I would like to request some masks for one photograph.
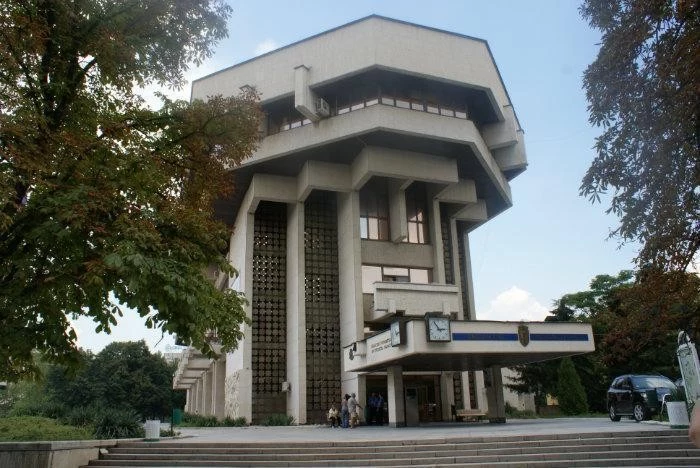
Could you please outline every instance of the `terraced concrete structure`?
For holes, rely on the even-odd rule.
[[[240,273],[236,278],[216,277],[217,286],[245,292],[251,323],[238,350],[212,362],[191,349],[184,355],[173,385],[188,391],[187,412],[244,418],[258,424],[273,414],[286,413],[302,424],[325,421],[325,412],[346,393],[355,392],[363,408],[370,393],[381,393],[388,403],[388,423],[394,427],[450,419],[454,408],[488,409],[490,421],[504,422],[500,367],[593,351],[591,327],[584,324],[497,322],[476,321],[468,234],[512,205],[510,181],[527,169],[523,132],[486,41],[372,15],[233,66],[193,82],[192,98],[204,99],[215,94],[230,95],[252,85],[260,92],[265,118],[257,151],[232,172],[238,191],[232,198],[218,202],[217,213],[234,227],[228,257]]]

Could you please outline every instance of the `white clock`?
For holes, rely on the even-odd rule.
[[[404,344],[405,340],[405,325],[401,321],[397,320],[392,322],[390,328],[391,346],[398,346]]]
[[[451,341],[451,336],[450,321],[449,317],[428,315],[425,319],[426,321],[426,334],[428,342],[447,342]]]

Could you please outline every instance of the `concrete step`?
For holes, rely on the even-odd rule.
[[[606,434],[566,434],[525,436],[393,441],[351,442],[259,443],[211,443],[201,444],[185,442],[132,442],[120,444],[98,460],[90,461],[89,467],[103,466],[116,467],[225,467],[244,466],[259,467],[374,466],[397,467],[444,466],[448,467],[471,466],[545,467],[592,466],[700,466],[700,450],[689,444],[686,431],[661,431]]]

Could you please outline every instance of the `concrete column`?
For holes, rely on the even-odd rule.
[[[192,392],[191,387],[186,389],[186,400],[184,408],[184,412],[190,413],[190,407],[192,399]]]
[[[405,401],[403,381],[402,366],[391,366],[387,368],[387,388],[388,410],[388,424],[392,427],[406,427],[405,412]]]
[[[197,379],[196,388],[196,397],[195,410],[195,414],[203,414],[203,384],[202,375]]]
[[[226,368],[226,360],[222,357],[213,363],[213,393],[212,397],[213,401],[213,413],[217,419],[222,420],[225,418],[225,390]]]
[[[443,421],[447,421],[451,420],[451,406],[455,404],[454,389],[454,372],[442,372],[440,378],[440,387],[442,419]]]
[[[436,199],[432,193],[429,193],[429,201],[428,214],[430,234],[431,238],[430,240],[433,247],[434,268],[433,269],[433,282],[438,283],[445,283],[445,267],[442,235],[441,228],[441,221],[440,202]]]
[[[466,285],[467,291],[462,291],[462,294],[467,294],[467,303],[470,309],[464,311],[464,318],[467,320],[476,320],[475,302],[472,275],[472,270],[470,252],[469,238],[468,233],[464,230],[458,234],[463,236],[464,254],[464,269],[466,277]]]
[[[503,389],[501,369],[499,366],[492,366],[484,371],[484,380],[488,403],[488,414],[489,422],[494,423],[505,423],[505,406],[503,394]]]
[[[361,249],[359,222],[359,191],[350,192],[337,194],[338,217],[338,257],[339,279],[340,342],[341,349],[356,341],[364,339],[364,316],[362,296]],[[356,392],[360,386],[357,373],[346,372],[342,368],[342,394]]]
[[[484,375],[483,371],[475,371],[475,398],[478,409],[484,410],[488,410],[488,402],[486,396],[486,391],[484,383]]]
[[[301,424],[306,424],[306,358],[305,287],[304,276],[305,270],[304,227],[304,204],[300,203],[288,204],[287,245],[286,251],[287,257],[286,287],[287,293],[287,379],[290,383],[290,390],[287,394],[287,411]]]
[[[398,180],[392,179],[388,184],[389,208],[390,236],[391,242],[398,243],[406,241],[408,237],[405,191],[412,181]]]
[[[202,410],[203,414],[208,416],[213,414],[212,409],[213,386],[212,371],[211,366],[208,370],[203,373],[202,377],[204,394],[203,399],[203,406]]]

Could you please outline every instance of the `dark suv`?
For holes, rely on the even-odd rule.
[[[614,379],[607,393],[607,403],[610,419],[618,422],[622,416],[630,416],[637,421],[649,419],[652,415],[660,413],[664,397],[676,388],[673,382],[664,376],[656,375],[623,375]]]

